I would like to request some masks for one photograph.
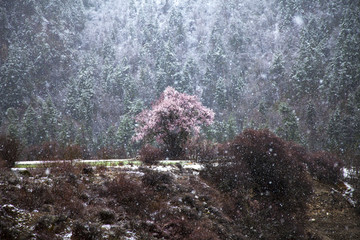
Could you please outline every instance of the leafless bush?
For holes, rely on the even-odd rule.
[[[154,164],[158,162],[156,161],[163,159],[163,154],[161,150],[157,148],[150,145],[146,145],[142,147],[139,153],[140,157],[140,161],[141,161],[146,164]]]
[[[4,165],[10,168],[14,166],[15,162],[19,160],[20,150],[20,144],[18,140],[9,136],[1,135],[0,138],[0,161],[4,161],[5,163]]]

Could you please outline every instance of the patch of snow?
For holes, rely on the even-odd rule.
[[[11,168],[12,171],[24,171],[28,169],[25,168]]]
[[[173,166],[169,165],[163,166],[165,165],[157,165],[159,166],[155,166],[155,167],[151,169],[158,171],[164,172],[165,171],[171,171],[173,168]]]
[[[354,168],[349,169],[347,168],[343,168],[343,176],[345,179],[348,178],[352,178],[356,176],[356,172]]]
[[[104,224],[106,225],[102,225],[101,228],[106,230],[110,230],[112,226],[109,224]]]
[[[126,240],[136,240],[136,234],[135,233],[128,230],[126,232],[127,237],[126,235],[124,238]]]
[[[72,236],[72,232],[68,232],[70,233],[66,233],[63,237],[64,240],[71,240]]]
[[[203,169],[204,167],[203,165],[196,163],[191,163],[189,164],[185,164],[183,167],[183,168],[188,169],[198,170],[199,171]]]
[[[345,182],[344,183],[346,187],[346,189],[344,193],[343,194],[343,195],[348,202],[354,207],[355,207],[357,203],[352,199],[353,195],[354,189],[349,183]]]

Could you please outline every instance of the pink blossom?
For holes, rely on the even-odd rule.
[[[138,141],[147,138],[155,138],[159,143],[163,143],[169,141],[170,136],[178,135],[187,136],[194,134],[198,134],[200,130],[200,126],[203,124],[208,125],[212,124],[214,119],[214,112],[210,109],[203,106],[197,97],[177,92],[173,87],[167,87],[160,97],[152,106],[152,110],[144,110],[135,117],[135,119],[138,124],[133,140]],[[186,139],[182,139],[179,143],[188,140]]]

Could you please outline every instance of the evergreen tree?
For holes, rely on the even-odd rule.
[[[241,30],[241,26],[242,26],[240,22],[236,22],[236,23],[231,24],[230,28],[231,32],[230,33],[229,39],[228,41],[232,51],[233,51],[236,53],[241,53],[244,51],[245,45],[244,34],[242,28]]]
[[[75,142],[76,132],[76,130],[71,120],[67,119],[60,122],[62,123],[59,123],[60,127],[60,128],[58,132],[58,137],[57,137],[59,144],[65,147],[65,146],[69,146],[71,144]]]
[[[180,82],[181,82],[181,79],[180,66],[177,60],[173,45],[169,42],[167,42],[164,47],[164,51],[163,53],[157,61],[156,66],[156,74],[157,78],[156,87],[157,94],[160,95],[160,93],[164,91],[164,89],[168,86],[174,86]]]
[[[197,65],[193,59],[189,59],[191,60],[187,61],[184,67],[180,81],[175,88],[179,91],[183,93],[192,94],[194,94],[196,89],[195,89],[198,83],[199,73],[200,75],[199,70]]]
[[[315,19],[311,19],[307,25],[307,27],[303,29],[301,40],[301,45],[299,50],[297,62],[294,69],[294,73],[292,77],[293,85],[293,94],[298,98],[308,97],[312,98],[315,97],[317,98],[319,94],[322,87],[325,76],[325,67],[323,61],[325,58],[324,54],[325,34],[320,34],[323,32],[321,28],[317,27],[320,25]]]
[[[86,127],[92,127],[93,116],[95,108],[94,101],[94,89],[93,68],[84,68],[78,73],[78,77],[74,80],[72,82],[70,86],[66,102],[66,108],[67,112],[75,119],[84,122]]]
[[[212,72],[214,76],[214,77],[218,78],[219,77],[226,77],[228,72],[227,56],[226,53],[225,48],[223,44],[220,36],[220,32],[218,29],[214,28],[211,35],[210,40],[210,50],[207,56],[207,61],[209,68]]]
[[[128,154],[133,154],[133,150],[134,150],[132,146],[133,144],[131,139],[135,132],[135,123],[134,118],[129,115],[123,115],[120,120],[118,129],[116,133],[117,145],[120,147],[125,149]]]
[[[179,45],[184,44],[186,38],[185,31],[183,24],[184,21],[182,13],[175,8],[174,8],[171,13],[170,15],[169,24],[169,28],[167,31],[165,38],[172,42],[176,45]]]
[[[301,141],[298,124],[298,119],[294,110],[291,110],[287,104],[281,103],[283,104],[280,104],[279,110],[282,116],[282,124],[278,129],[277,131],[280,136],[289,141],[301,142],[299,141]]]
[[[231,97],[232,104],[229,106],[233,105],[235,106],[234,108],[236,109],[236,103],[240,101],[240,100],[244,95],[245,82],[242,76],[241,75],[243,74],[236,76],[232,76],[231,86],[229,94]]]
[[[14,138],[18,139],[20,133],[18,129],[19,127],[18,118],[18,112],[13,108],[8,108],[5,115],[6,115],[7,120],[8,124],[7,135],[11,137],[12,138]]]
[[[231,114],[230,116],[227,123],[227,134],[228,140],[232,140],[238,133],[237,126],[236,122],[235,117],[234,118]]]
[[[56,109],[50,96],[48,96],[48,98],[42,104],[40,120],[41,124],[41,129],[40,134],[42,137],[43,141],[55,141],[58,134],[58,126],[59,128],[58,119],[59,115]]]
[[[104,143],[105,147],[116,148],[117,146],[116,141],[117,143],[116,138],[116,127],[112,125],[112,126],[109,127],[106,132],[105,141]]]
[[[39,134],[38,136],[39,130],[39,121],[37,113],[35,111],[32,106],[29,106],[26,111],[23,118],[22,123],[22,137],[27,145],[36,145],[40,143],[41,141]]]
[[[288,90],[283,89],[286,84],[288,80],[286,77],[286,75],[283,57],[281,53],[277,53],[274,57],[274,59],[269,71],[268,77],[269,81],[269,83],[265,92],[265,103],[268,107],[280,99],[280,97],[283,93],[287,91]]]
[[[341,134],[342,122],[339,108],[337,108],[333,113],[328,123],[328,130],[327,128],[328,136],[328,144],[330,149],[334,150],[339,148],[341,144]]]
[[[308,132],[308,144],[311,150],[316,149],[316,145],[315,147],[316,141],[316,128],[317,118],[315,106],[311,103],[308,103],[306,113],[306,121]]]
[[[34,81],[27,81],[30,74],[29,70],[33,67],[30,58],[31,53],[27,47],[25,42],[20,41],[15,43],[14,43],[9,47],[7,61],[0,68],[0,111],[4,113],[8,108],[12,107],[16,109],[25,106],[26,102],[31,96],[32,91],[34,88]]]
[[[217,80],[216,84],[215,93],[215,99],[219,108],[219,109],[223,109],[227,107],[227,90],[226,88],[224,79],[221,77]]]
[[[299,4],[297,4],[301,1],[295,0],[277,0],[279,8],[281,23],[280,27],[283,28],[287,27],[292,25],[293,21],[294,18],[297,13],[301,13],[299,11]]]
[[[336,102],[342,99],[346,99],[349,95],[349,93],[358,87],[360,82],[360,34],[358,30],[360,27],[360,20],[357,13],[360,9],[359,4],[352,2],[346,12],[344,17],[340,26],[340,32],[336,48],[336,53],[331,63],[328,78],[328,84],[330,88],[329,98],[332,104],[336,104]]]

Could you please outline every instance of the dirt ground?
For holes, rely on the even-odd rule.
[[[143,199],[145,203],[152,206],[149,210],[151,214],[142,214],[138,216],[130,209],[117,200],[117,192],[103,195],[112,189],[106,188],[123,170],[109,168],[92,172],[86,168],[76,171],[47,175],[38,171],[20,173],[4,172],[0,175],[0,239],[24,239],[166,239],[259,239],[251,231],[251,225],[239,225],[232,219],[224,208],[227,197],[201,178],[197,169],[186,169],[174,167],[159,167],[150,169],[134,169],[130,168],[126,171],[127,177],[138,182],[139,189],[132,189],[128,193],[131,197],[133,192],[141,194],[144,188],[153,200],[149,201]],[[360,239],[360,216],[343,195],[345,190],[344,185],[337,186],[324,184],[312,179],[314,191],[308,203],[307,223],[305,230],[308,239],[319,240],[345,240]],[[63,194],[67,194],[70,200],[62,201],[58,199]],[[148,176],[145,186],[140,184],[144,181],[144,176]],[[167,180],[165,173],[171,175],[171,180]],[[163,169],[162,173],[155,171]]]
[[[308,232],[312,233],[315,239],[321,239],[326,240],[333,239],[335,240],[340,239],[344,240],[351,239],[360,239],[360,216],[355,211],[354,207],[342,196],[344,188],[337,186],[331,186],[313,180],[314,192],[312,199],[309,202],[309,213]]]

